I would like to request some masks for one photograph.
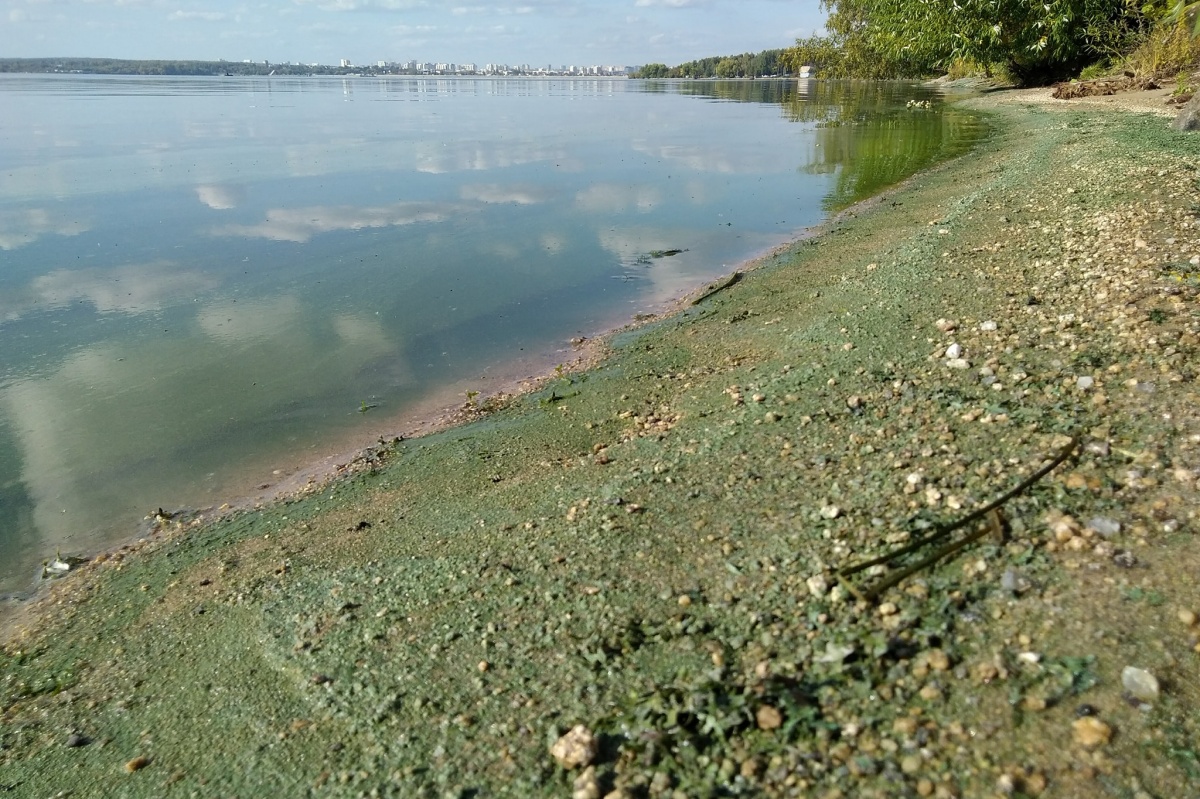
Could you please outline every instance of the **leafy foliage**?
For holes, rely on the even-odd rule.
[[[915,77],[944,71],[958,59],[980,64],[989,72],[999,68],[1020,84],[1039,84],[1076,74],[1083,67],[1098,60],[1113,59],[1133,49],[1171,9],[1165,0],[1153,0],[1144,4],[1129,0],[902,0],[824,0],[830,15],[827,27],[831,35],[800,40],[787,54],[788,64],[810,63],[818,67],[818,75],[872,78]],[[1183,14],[1183,0],[1175,1],[1175,14]]]

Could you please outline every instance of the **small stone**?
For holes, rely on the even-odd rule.
[[[935,322],[935,325],[939,331],[946,333],[954,331],[958,327],[958,323],[956,320],[952,320],[941,318]]]
[[[918,693],[918,694],[923,700],[932,702],[942,698],[942,690],[936,685],[931,683],[922,687]]]
[[[861,409],[864,404],[862,398],[858,395],[853,395],[847,398],[846,403],[847,407],[852,410],[856,410]]]
[[[600,791],[597,779],[595,766],[589,766],[573,781],[573,786],[572,799],[599,799],[600,795]]]
[[[1197,621],[1197,614],[1193,611],[1189,609],[1184,609],[1179,611],[1178,616],[1179,621],[1186,626],[1190,627],[1195,625]]]
[[[568,769],[590,765],[597,755],[598,749],[598,741],[591,731],[585,726],[580,724],[558,739],[550,748],[550,753],[563,768]]]
[[[1072,724],[1072,730],[1075,743],[1087,749],[1094,749],[1108,744],[1112,735],[1112,729],[1108,724],[1094,716],[1085,716],[1075,720]]]
[[[878,614],[884,617],[894,615],[898,612],[898,608],[896,604],[891,602],[883,602],[878,608]]]
[[[692,604],[692,600],[690,596],[686,594],[681,594],[683,595],[678,596],[677,601],[678,606],[683,607],[687,607]]]
[[[85,746],[90,743],[90,739],[79,733],[73,733],[69,735],[65,744],[69,748],[77,748]]]
[[[807,587],[811,595],[815,598],[823,598],[828,591],[829,587],[827,578],[823,575],[819,574],[808,578],[806,582]]]
[[[956,359],[961,357],[963,348],[957,343],[953,343],[948,346],[945,352],[945,357],[948,359]]]
[[[964,358],[954,358],[946,361],[946,365],[948,368],[960,370],[965,370],[970,368],[970,363]]]
[[[486,660],[481,660],[477,665],[477,670],[482,673],[488,671],[490,667],[490,663]]]
[[[979,328],[982,331],[987,332],[991,332],[997,330],[997,322],[989,320],[980,323]]]
[[[141,770],[151,764],[151,758],[144,756],[138,756],[125,763],[124,768],[127,773],[134,773]]]
[[[923,778],[918,780],[916,788],[918,795],[922,797],[927,797],[933,794],[934,790],[934,784],[929,779]]]
[[[1015,595],[1019,596],[1028,590],[1031,586],[1030,581],[1023,575],[1019,572],[1010,568],[1005,571],[1001,578],[1001,585],[1002,589]]]
[[[1091,389],[1094,385],[1094,379],[1089,376],[1081,376],[1076,379],[1076,386],[1078,390],[1085,391]]]
[[[841,509],[835,505],[826,505],[821,508],[819,512],[821,517],[831,520],[838,518],[841,514]]]
[[[947,671],[950,666],[950,660],[946,653],[940,649],[934,649],[927,652],[926,659],[929,667],[935,671]]]
[[[921,756],[909,754],[902,758],[900,764],[901,771],[906,774],[914,774],[921,770],[922,764]]]
[[[1122,670],[1122,684],[1126,692],[1132,697],[1142,702],[1154,702],[1159,698],[1160,690],[1158,680],[1148,671],[1137,667],[1127,666]]]
[[[768,731],[778,729],[782,724],[782,715],[779,710],[770,705],[764,705],[759,707],[756,713],[756,719],[758,726],[761,730]]]
[[[1109,538],[1120,533],[1121,529],[1121,523],[1110,518],[1097,516],[1088,521],[1087,527],[1095,532],[1102,537]]]

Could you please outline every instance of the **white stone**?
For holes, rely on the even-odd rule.
[[[988,320],[983,322],[978,326],[981,331],[989,332],[997,330],[997,322],[990,320]]]
[[[946,366],[952,369],[957,369],[964,370],[970,368],[970,363],[964,358],[956,358],[948,360],[947,359]]]
[[[1076,381],[1076,385],[1079,390],[1088,390],[1092,388],[1094,384],[1094,379],[1089,376],[1079,376]]]
[[[1137,667],[1127,666],[1122,670],[1122,684],[1126,692],[1135,699],[1144,702],[1153,702],[1159,698],[1160,690],[1158,680],[1148,671]]]
[[[806,585],[811,595],[815,598],[823,598],[827,592],[829,587],[827,578],[824,575],[818,574],[806,579]]]
[[[956,359],[961,357],[962,353],[962,348],[960,344],[956,343],[952,343],[947,348],[945,352],[945,357],[949,359]]]

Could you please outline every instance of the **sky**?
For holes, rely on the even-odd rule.
[[[468,0],[279,0],[271,2],[228,0],[0,0],[0,57],[104,57],[133,59],[242,60],[335,64],[344,58],[355,64],[373,64],[378,60],[549,65],[638,65],[657,62],[673,65],[700,58],[786,47],[824,27],[819,0],[502,0],[493,3]]]

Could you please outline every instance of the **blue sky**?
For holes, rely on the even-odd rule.
[[[672,65],[702,57],[784,47],[824,26],[819,0],[502,0],[493,3],[470,0],[287,0],[266,3],[225,0],[0,0],[0,57],[68,56],[292,61],[331,64],[344,57],[357,64],[409,59],[463,63],[630,65],[661,61]]]

